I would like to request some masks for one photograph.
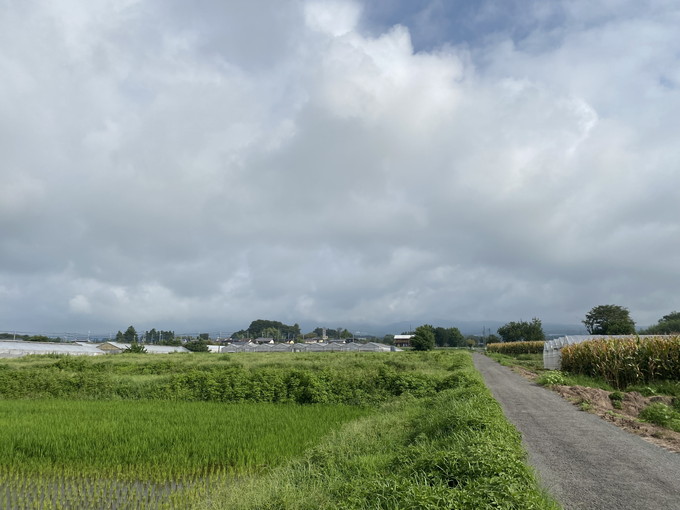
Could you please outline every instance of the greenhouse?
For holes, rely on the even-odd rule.
[[[51,354],[85,355],[90,356],[103,355],[105,352],[97,348],[96,344],[92,344],[72,342],[67,343],[53,342],[44,342],[22,341],[0,341],[0,357],[8,358],[11,357],[19,357],[28,355]]]
[[[370,342],[365,344],[332,342],[328,343],[292,343],[257,344],[249,342],[234,342],[220,348],[219,352],[225,353],[248,352],[348,352],[380,352],[401,351],[401,349],[384,344]]]

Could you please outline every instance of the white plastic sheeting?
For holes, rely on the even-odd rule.
[[[377,352],[401,351],[401,349],[389,345],[371,342],[365,344],[351,343],[340,343],[336,342],[326,343],[312,343],[310,344],[298,343],[291,344],[285,343],[263,344],[259,345],[254,343],[235,342],[221,347],[219,352],[225,353],[248,352],[344,352],[348,351]]]
[[[0,357],[19,357],[29,355],[52,354],[86,355],[90,356],[103,355],[105,352],[97,348],[95,344],[74,343],[19,341],[0,341]]]

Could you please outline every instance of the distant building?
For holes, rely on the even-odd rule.
[[[416,335],[395,335],[394,338],[394,346],[403,348],[404,347],[410,347],[410,340]]]

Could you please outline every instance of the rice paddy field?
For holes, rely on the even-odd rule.
[[[403,508],[559,508],[540,489],[526,464],[518,433],[508,423],[473,367],[469,352],[449,351],[422,353],[275,353],[144,355],[111,355],[94,358],[40,356],[3,360],[0,371],[0,507],[16,509],[63,508],[272,508],[326,509]]]

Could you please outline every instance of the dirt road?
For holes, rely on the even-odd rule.
[[[666,451],[618,428],[591,414],[581,411],[552,392],[528,381],[483,355],[474,353],[474,362],[494,396],[499,401],[507,418],[522,432],[524,446],[528,452],[530,464],[535,468],[545,488],[568,510],[680,510],[680,455]]]

